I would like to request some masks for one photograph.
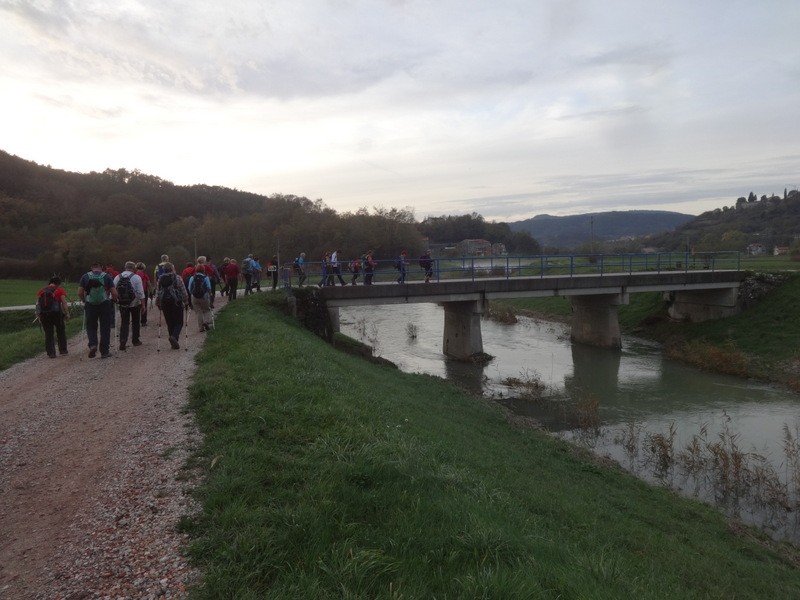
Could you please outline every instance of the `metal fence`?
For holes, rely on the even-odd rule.
[[[623,274],[638,272],[651,272],[709,270],[741,270],[741,253],[733,251],[719,252],[681,252],[606,254],[570,254],[556,255],[432,258],[432,282],[458,279],[509,278],[523,277],[572,276]],[[349,263],[339,262],[339,275],[321,262],[305,262],[306,286],[343,285],[364,284],[365,274],[363,266],[356,275],[350,270]],[[395,283],[401,278],[401,272],[397,267],[397,259],[389,260],[375,260],[372,283]],[[425,281],[426,274],[419,258],[405,261],[405,283],[417,283]],[[282,268],[284,288],[299,284],[299,276],[292,263],[287,263]]]

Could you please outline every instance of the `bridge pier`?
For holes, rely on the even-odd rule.
[[[483,302],[479,300],[457,301],[440,303],[444,309],[443,353],[453,358],[464,360],[483,352],[480,318],[483,312]]]
[[[621,335],[618,317],[618,305],[627,303],[627,294],[600,294],[596,295],[580,295],[572,296],[572,310],[571,341],[599,347],[612,348],[621,348]]]
[[[686,291],[677,291],[669,293],[670,303],[668,310],[669,316],[676,320],[683,320],[693,322],[699,322],[731,316],[740,313],[740,307],[738,301],[738,288],[729,288],[727,289],[713,289]]]

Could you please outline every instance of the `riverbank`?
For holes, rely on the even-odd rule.
[[[509,420],[497,405],[467,394],[438,378],[404,373],[339,352],[281,313],[278,294],[245,298],[220,313],[215,334],[207,340],[191,390],[193,410],[204,439],[193,462],[206,471],[206,480],[196,493],[203,506],[202,513],[182,526],[194,538],[190,555],[204,574],[204,586],[193,591],[195,598],[246,597],[271,598],[367,597],[372,598],[575,598],[579,597],[692,598],[745,598],[800,596],[800,555],[789,545],[775,543],[747,528],[731,525],[715,510],[644,483],[530,427]]]
[[[679,360],[701,369],[778,383],[800,392],[800,352],[797,345],[800,333],[800,273],[768,274],[751,274],[745,292],[746,307],[741,314],[732,317],[700,323],[682,323],[671,320],[667,315],[666,304],[659,293],[631,294],[630,304],[619,306],[619,319],[622,332],[662,343],[668,358]],[[568,322],[571,313],[570,302],[562,298],[531,298],[497,302],[500,319],[512,318],[516,314],[564,322]]]

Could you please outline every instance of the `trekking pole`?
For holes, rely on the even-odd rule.
[[[184,319],[184,349],[187,353],[188,351],[189,320],[189,308],[185,306],[184,314],[185,318]]]
[[[162,311],[160,307],[158,307],[159,317],[158,329],[157,336],[157,353],[161,352],[160,351],[161,334],[162,322]]]

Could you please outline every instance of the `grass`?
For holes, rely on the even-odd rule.
[[[191,405],[204,436],[195,460],[207,479],[198,491],[203,511],[183,524],[193,538],[191,557],[204,574],[204,585],[191,591],[193,599],[320,598],[502,598],[784,598],[800,596],[800,574],[793,549],[761,540],[747,530],[733,529],[713,509],[649,486],[615,469],[600,466],[566,444],[541,432],[509,425],[497,407],[435,378],[399,372],[340,352],[304,330],[259,295],[224,309],[198,358],[199,366],[191,388]]]
[[[33,322],[34,314],[33,309],[24,311],[8,311],[0,312],[0,370],[4,370],[17,363],[44,352],[44,334],[38,324]],[[81,330],[81,314],[73,309],[73,318],[67,322],[66,329],[68,337],[77,333]]]
[[[35,304],[38,291],[47,284],[47,280],[0,279],[0,307],[19,306],[31,306]],[[66,282],[62,285],[67,293],[68,300],[72,301],[77,299],[77,281],[73,282]]]

